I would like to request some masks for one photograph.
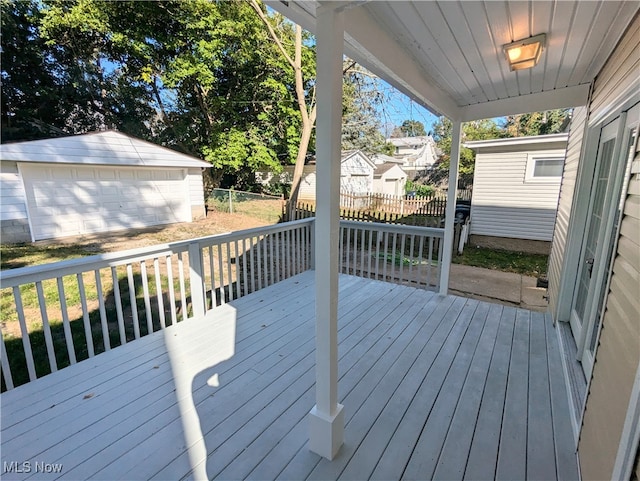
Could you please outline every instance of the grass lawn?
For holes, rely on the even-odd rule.
[[[453,263],[478,267],[507,272],[511,272],[534,277],[546,276],[548,261],[548,256],[540,254],[531,254],[525,253],[491,249],[479,247],[475,247],[468,245],[465,249],[462,255],[454,255],[453,259]]]

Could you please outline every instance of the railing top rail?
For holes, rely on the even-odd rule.
[[[180,252],[186,252],[190,244],[197,243],[202,247],[224,243],[254,236],[276,233],[314,222],[314,217],[275,225],[254,228],[181,241],[167,244],[162,244],[116,252],[107,253],[33,266],[28,266],[0,271],[0,288],[8,288],[20,285],[58,277],[92,271],[96,269],[112,267],[143,260]]]
[[[369,222],[345,220],[340,221],[341,226],[360,228],[374,231],[389,232],[394,232],[404,234],[427,235],[444,238],[444,228],[425,227],[396,224],[389,224],[374,222]]]

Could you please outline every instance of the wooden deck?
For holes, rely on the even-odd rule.
[[[340,402],[346,407],[345,445],[332,463],[307,450],[307,414],[314,404],[314,272],[307,272],[210,311],[205,319],[187,321],[2,394],[2,479],[203,479],[394,479],[578,479],[568,402],[556,333],[543,314],[453,296],[443,297],[423,290],[350,276],[340,277]]]

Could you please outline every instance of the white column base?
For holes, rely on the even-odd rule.
[[[344,441],[344,416],[343,405],[337,403],[337,408],[334,416],[328,416],[319,412],[316,405],[309,413],[310,429],[309,450],[331,461],[337,454]]]

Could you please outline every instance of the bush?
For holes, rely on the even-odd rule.
[[[435,190],[433,186],[419,184],[408,179],[405,186],[405,192],[407,193],[411,192],[415,192],[415,195],[424,197],[429,196],[433,194]]]

